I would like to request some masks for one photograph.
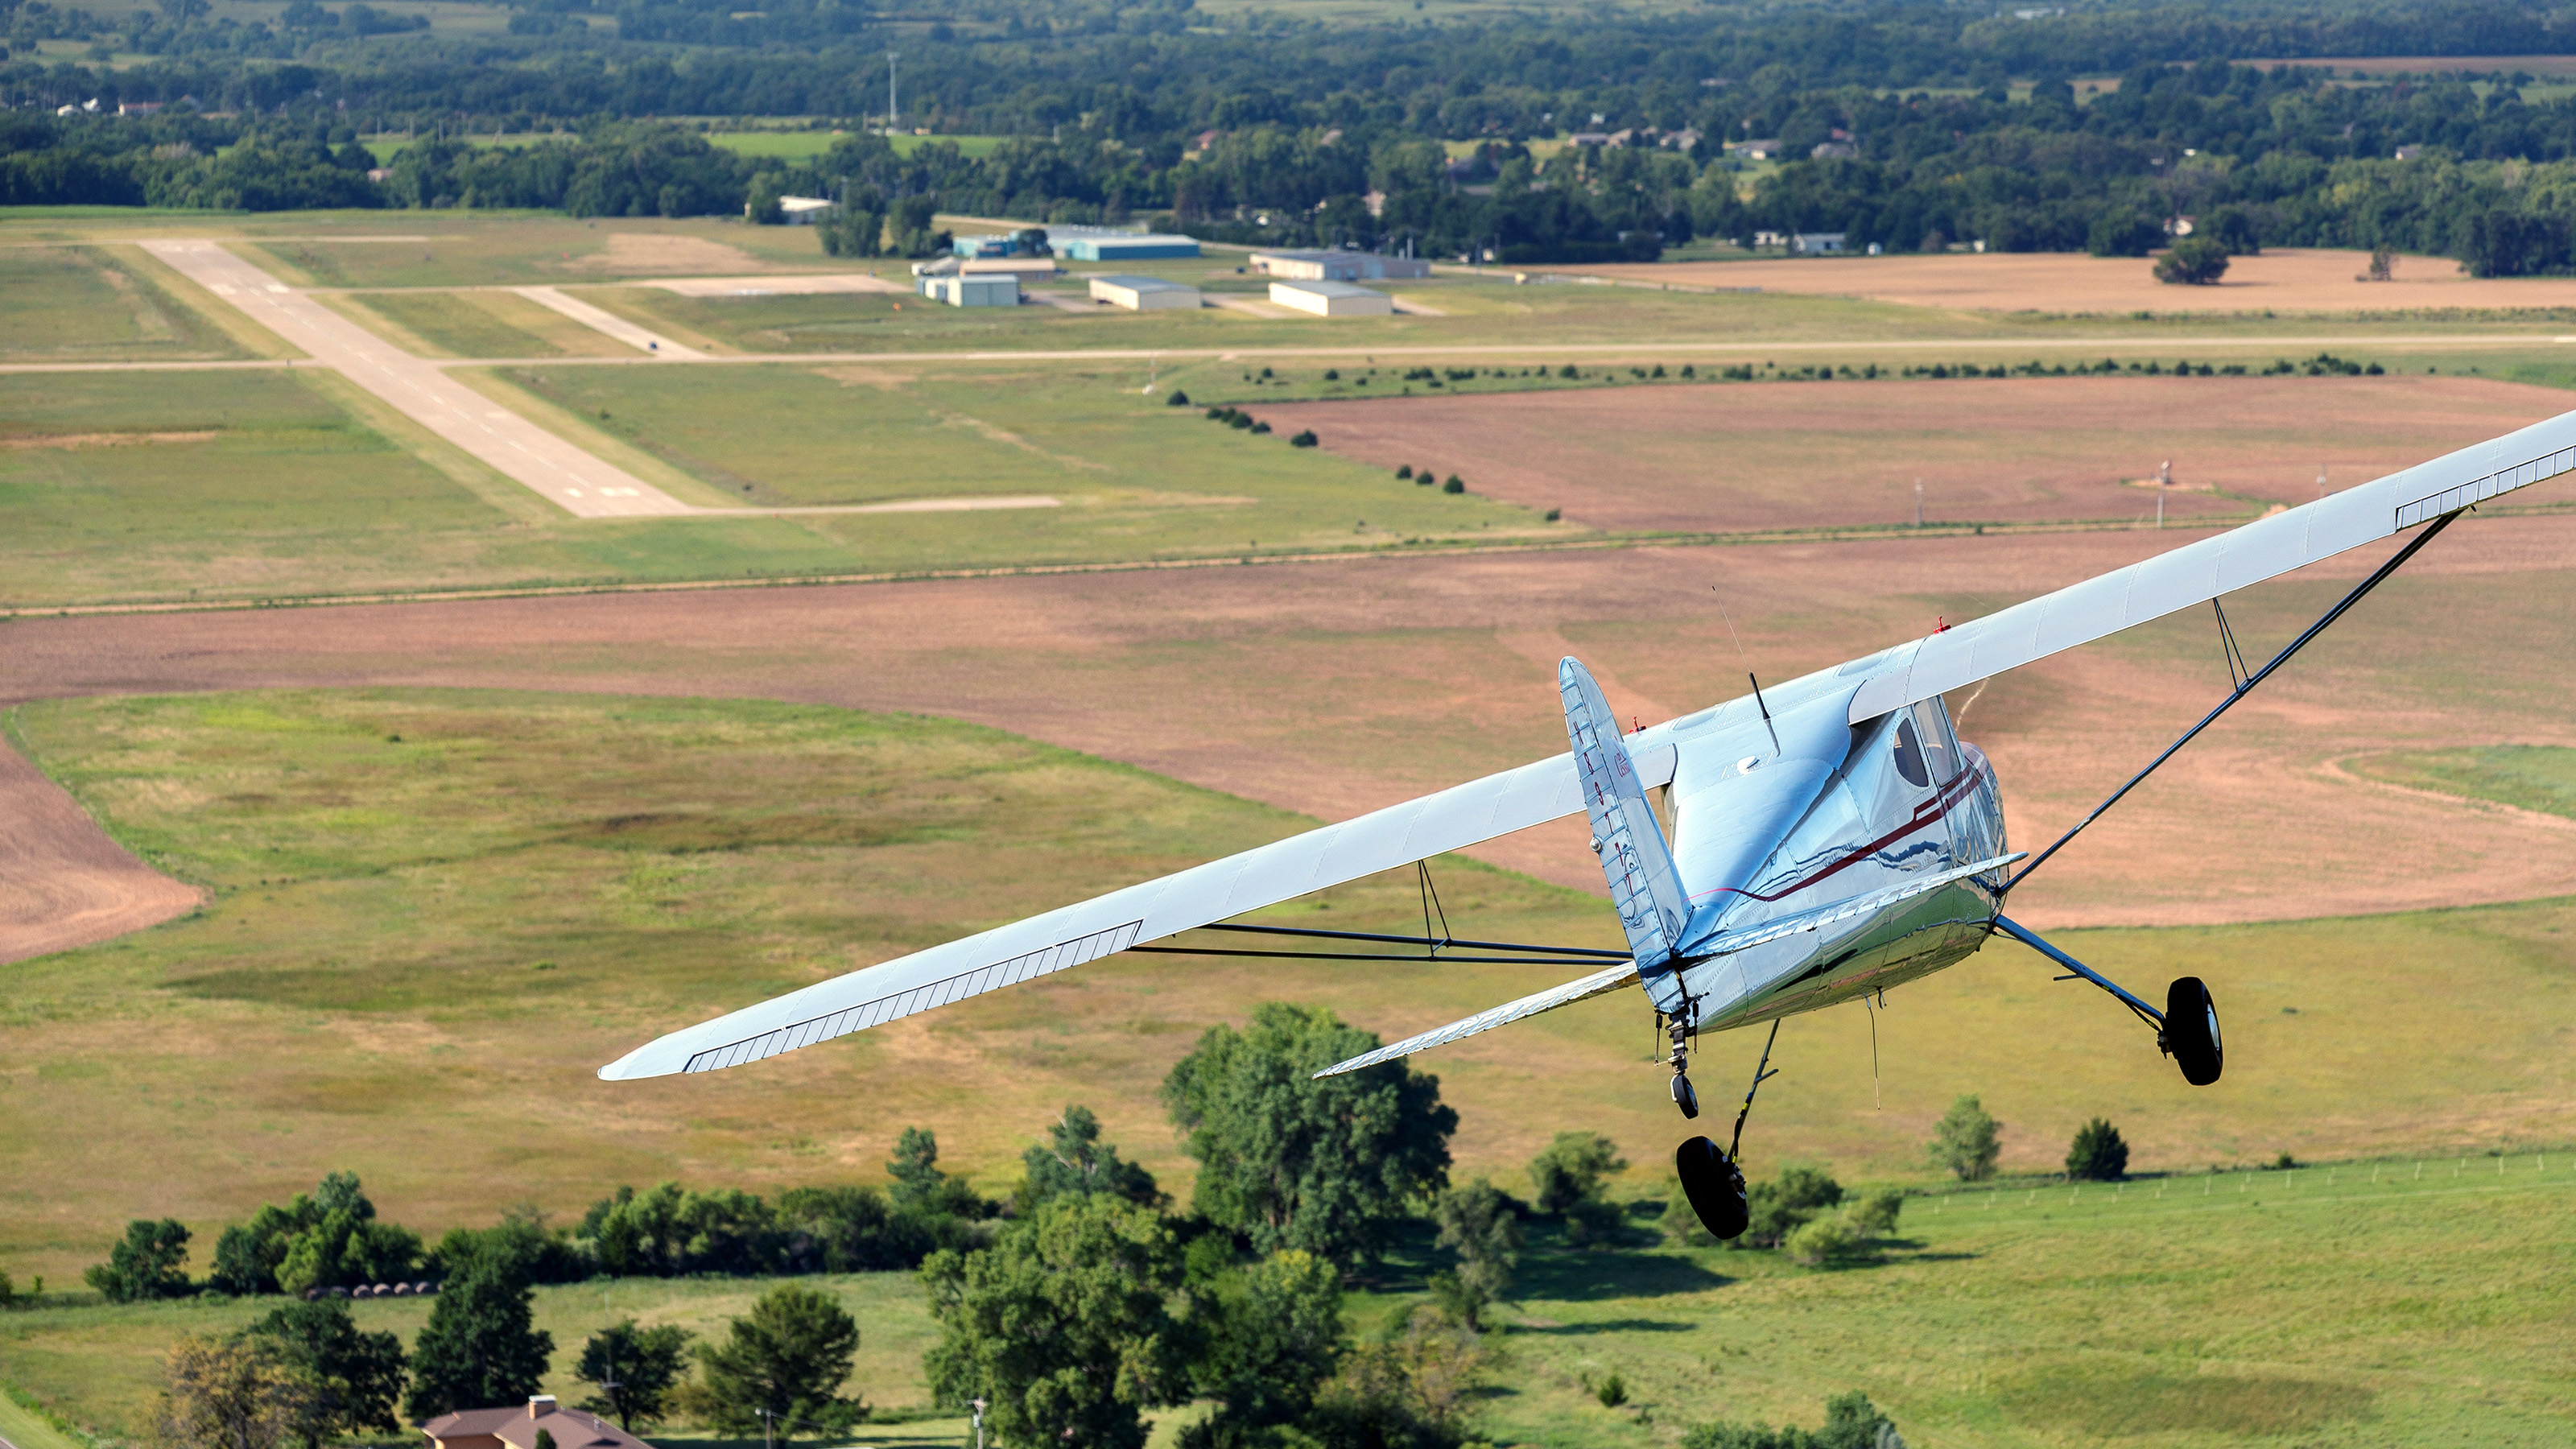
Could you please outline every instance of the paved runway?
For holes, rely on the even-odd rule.
[[[148,241],[141,246],[262,325],[482,461],[579,517],[672,516],[696,511],[653,486],[597,458],[449,377],[432,362],[408,355],[211,241]]]
[[[658,335],[636,324],[587,302],[571,297],[551,286],[525,286],[513,289],[516,294],[657,358],[685,361],[704,361],[707,354]]]

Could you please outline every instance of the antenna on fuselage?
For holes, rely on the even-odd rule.
[[[1752,684],[1753,693],[1774,747],[1775,757],[1784,753],[1780,745],[1773,722],[1761,693],[1757,677],[1750,668],[1749,658],[1720,596],[1719,601],[1722,615],[1738,648],[1740,660],[1748,666],[1748,681]],[[1718,589],[1713,584],[1712,593]]]

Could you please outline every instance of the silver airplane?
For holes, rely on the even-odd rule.
[[[1670,1042],[1671,1098],[1686,1120],[1700,1113],[1687,1067],[1699,1034],[1779,1020],[1870,995],[1958,963],[1998,934],[2022,941],[2133,1012],[2193,1086],[2219,1080],[2224,1052],[2211,993],[2195,976],[2171,982],[2161,1008],[2113,983],[2003,913],[2013,888],[2467,511],[2486,500],[2576,468],[2576,413],[2570,413],[1914,641],[1765,689],[1663,724],[1622,734],[1595,680],[1575,658],[1561,661],[1558,684],[1571,748],[1554,757],[841,976],[657,1039],[600,1070],[611,1081],[746,1064],[1121,952],[1581,965],[1589,974],[1337,1064],[1316,1075],[1364,1070],[1597,995],[1639,988]],[[2234,687],[2199,721],[2036,857],[2009,851],[1993,765],[1954,733],[1945,692],[2201,602],[2211,604]],[[1416,936],[1257,925],[1230,919],[1318,890],[1412,864],[1428,886],[1428,858],[1581,811],[1630,949],[1617,951],[1460,939],[1443,929]],[[2243,659],[2220,601],[2224,594],[2410,529],[2411,538],[2260,669]],[[1741,1134],[1772,1054],[1767,1041],[1726,1148],[1695,1135],[1676,1149],[1675,1168],[1699,1217],[1721,1239],[1740,1235],[1748,1222]],[[1147,944],[1199,929],[1327,944],[1289,951]],[[1663,790],[1670,832],[1647,792]]]

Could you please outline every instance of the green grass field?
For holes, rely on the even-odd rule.
[[[1840,1268],[1804,1269],[1773,1253],[1647,1247],[1651,1218],[1623,1248],[1571,1250],[1542,1222],[1486,1344],[1494,1357],[1474,1401],[1479,1428],[1497,1442],[1567,1449],[1651,1449],[1708,1420],[1817,1423],[1825,1396],[1859,1388],[1916,1444],[2014,1449],[2136,1442],[2156,1446],[2558,1444],[2576,1429],[2566,1298],[2576,1286],[2576,1240],[2567,1230],[2576,1158],[2528,1155],[2364,1162],[2076,1187],[2021,1182],[1909,1198],[1898,1231],[1873,1260]],[[116,1307],[80,1303],[0,1316],[0,1373],[58,1412],[113,1434],[133,1434],[148,1415],[157,1360],[173,1337],[238,1327],[275,1300]],[[538,1290],[537,1322],[558,1344],[546,1390],[573,1401],[585,1391],[567,1370],[582,1337],[626,1316],[714,1333],[767,1285],[757,1280],[616,1281]],[[833,1293],[862,1325],[852,1388],[883,1408],[925,1404],[919,1357],[937,1334],[910,1274],[804,1279]],[[1421,1294],[1419,1243],[1344,1303],[1353,1330],[1366,1337]],[[855,1442],[875,1447],[963,1445],[963,1421],[933,1419],[865,1428]],[[361,1327],[415,1336],[429,1305],[391,1299],[352,1305]],[[1629,1401],[1607,1408],[1586,1387],[1616,1372]],[[669,1426],[655,1441],[697,1447],[686,1426]]]
[[[709,486],[753,506],[1028,492],[1060,498],[1063,507],[1008,512],[591,521],[569,519],[329,375],[301,372],[67,373],[0,376],[0,502],[17,526],[0,535],[0,603],[19,608],[156,599],[278,598],[317,594],[1127,561],[1403,545],[1407,539],[1576,536],[1519,507],[1416,489],[1329,453],[1235,432],[1126,390],[1142,380],[1077,370],[952,369],[922,377],[848,370],[564,368],[483,378],[498,397],[692,497]]]
[[[25,246],[0,248],[0,362],[189,361],[249,357],[220,330],[170,294],[152,274],[127,265],[112,248]]]
[[[2351,763],[2356,772],[2391,783],[2436,790],[2563,816],[2576,816],[2576,749],[2556,746],[2504,745],[2478,749],[2366,756]]]
[[[808,1181],[876,1180],[895,1132],[931,1124],[953,1163],[995,1189],[1062,1103],[1084,1101],[1167,1183],[1188,1179],[1153,1094],[1197,1032],[1271,998],[1317,1002],[1389,1035],[1456,1018],[1555,980],[1547,969],[1453,965],[1434,971],[1121,958],[737,1073],[606,1086],[592,1068],[657,1033],[862,964],[1288,833],[1297,817],[981,728],[793,705],[430,691],[359,691],[48,702],[12,712],[13,739],[146,859],[211,891],[205,908],[159,928],[0,973],[0,1076],[22,1127],[0,1141],[0,1268],[68,1284],[130,1215],[174,1215],[207,1232],[340,1166],[360,1171],[387,1213],[435,1233],[527,1200],[562,1215],[620,1181],[731,1182],[764,1191]],[[1875,1026],[1857,1010],[1798,1018],[1748,1141],[1763,1160],[1820,1160],[1847,1176],[1927,1182],[1919,1144],[1954,1095],[1977,1091],[2005,1124],[2008,1169],[2050,1170],[2075,1126],[2099,1112],[2122,1124],[2141,1170],[2556,1144],[2575,1136],[2576,1063],[2564,1049],[2576,958],[2576,902],[2227,928],[2066,932],[2068,949],[2133,985],[2191,971],[2213,981],[2233,1048],[2221,1087],[2189,1090],[2126,1017],[2009,946],[1891,996]],[[1603,998],[1424,1058],[1462,1113],[1460,1168],[1506,1178],[1559,1128],[1604,1130],[1649,1165],[1676,1139],[1643,1010],[1628,997]],[[1472,864],[1442,863],[1443,899],[1461,933],[1591,945],[1615,940],[1615,922],[1592,898]],[[1419,907],[1402,874],[1281,909],[1293,919],[1398,929]],[[1735,1034],[1708,1043],[1707,1091],[1747,1075],[1759,1041]]]

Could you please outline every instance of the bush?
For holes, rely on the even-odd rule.
[[[2079,1130],[2072,1142],[2065,1161],[2066,1172],[2071,1180],[2115,1182],[2124,1179],[2129,1152],[2119,1133],[2106,1119],[2096,1117]]]
[[[1625,1403],[1628,1398],[1627,1388],[1621,1375],[1614,1370],[1600,1383],[1592,1389],[1596,1398],[1605,1408],[1615,1408]]]
[[[1934,1164],[1952,1172],[1960,1181],[1981,1181],[1991,1176],[2000,1152],[1999,1137],[2001,1124],[1983,1109],[1979,1097],[1970,1094],[1956,1099],[1947,1113],[1937,1124],[1927,1150]]]
[[[1750,1184],[1748,1191],[1749,1224],[1746,1232],[1733,1242],[1741,1248],[1768,1248],[1780,1246],[1792,1232],[1843,1201],[1844,1189],[1826,1173],[1812,1168],[1786,1167],[1777,1181]]]
[[[1458,475],[1452,474],[1441,484],[1441,491],[1447,494],[1461,494],[1465,492],[1465,485],[1463,481]]]
[[[1783,1244],[1786,1253],[1794,1261],[1806,1266],[1821,1266],[1858,1256],[1868,1248],[1869,1240],[1847,1215],[1814,1218],[1789,1233]]]
[[[1411,480],[1414,476],[1414,469],[1409,465],[1400,465],[1395,475],[1398,480]]]
[[[1705,1424],[1691,1429],[1682,1438],[1682,1449],[1902,1449],[1903,1443],[1891,1423],[1859,1391],[1826,1400],[1826,1425],[1813,1433],[1790,1425],[1775,1429],[1762,1425]]]
[[[1523,1242],[1516,1203],[1481,1177],[1466,1186],[1440,1195],[1433,1212],[1439,1231],[1436,1246],[1456,1253],[1458,1264],[1455,1275],[1443,1274],[1450,1282],[1434,1286],[1444,1309],[1471,1329],[1480,1329],[1481,1308],[1508,1290]]]
[[[1176,389],[1167,399],[1167,406],[1182,407],[1191,405],[1187,392]]]
[[[2229,265],[2228,249],[2214,238],[2195,235],[2182,238],[2155,263],[2153,273],[2158,281],[2165,284],[2214,285],[2223,277]]]
[[[1852,1224],[1860,1231],[1873,1237],[1883,1236],[1893,1231],[1897,1224],[1904,1200],[1902,1193],[1894,1190],[1883,1190],[1867,1197],[1851,1211]]]
[[[1290,446],[1300,448],[1312,448],[1318,445],[1318,436],[1309,428],[1294,435],[1290,438]]]

